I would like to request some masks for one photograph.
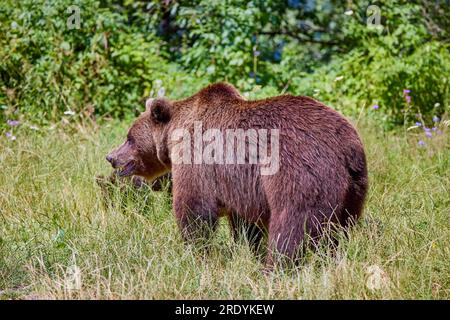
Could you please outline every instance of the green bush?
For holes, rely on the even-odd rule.
[[[360,100],[365,101],[370,105],[378,105],[392,122],[400,124],[406,120],[417,119],[417,114],[423,114],[430,120],[432,116],[442,114],[449,102],[450,55],[447,47],[435,42],[430,42],[415,49],[413,53],[404,57],[393,56],[392,51],[380,47],[369,50],[366,55],[360,51],[355,52],[342,64],[342,72],[348,80],[342,83],[342,92],[350,93]]]
[[[142,107],[144,98],[164,88],[172,98],[186,97],[210,81],[230,81],[251,98],[288,92],[315,97],[347,113],[359,113],[362,106],[379,105],[378,113],[388,126],[409,122],[418,114],[428,119],[443,114],[449,103],[450,56],[448,43],[450,14],[444,1],[429,2],[425,1],[408,2],[400,0],[374,2],[380,7],[382,30],[369,28],[366,23],[370,1],[360,1],[343,6],[341,2],[329,0],[249,1],[236,0],[218,1],[159,1],[137,2],[126,0],[88,0],[22,1],[4,0],[0,12],[0,89],[1,127],[6,120],[28,116],[42,122],[58,120],[63,112],[74,111],[83,117],[104,116],[121,118],[135,115]],[[72,13],[67,11],[72,4],[80,7],[81,23],[79,30],[67,28],[67,21]],[[409,98],[402,92],[409,89]]]
[[[417,113],[427,115],[429,119],[436,114],[442,114],[449,102],[450,45],[434,40],[426,26],[426,20],[420,17],[423,13],[423,7],[415,4],[403,4],[392,2],[386,2],[382,8],[384,17],[383,31],[379,32],[366,28],[361,29],[352,21],[348,28],[354,36],[360,38],[359,45],[348,54],[342,61],[341,74],[345,75],[341,90],[346,94],[352,95],[370,105],[377,104],[390,121],[396,124],[400,124],[411,116],[415,118]]]
[[[368,28],[364,22],[366,13],[354,7],[354,11],[341,28],[353,44],[353,48],[346,54],[334,55],[328,64],[319,66],[313,74],[300,71],[302,62],[296,59],[296,48],[291,45],[286,47],[287,58],[271,70],[280,74],[289,85],[289,89],[296,93],[314,96],[330,104],[347,100],[346,111],[350,113],[359,113],[362,105],[368,108],[376,105],[380,107],[377,112],[382,113],[387,127],[405,122],[416,121],[418,115],[430,121],[433,116],[441,116],[449,104],[450,60],[450,46],[443,41],[439,41],[428,32],[425,19],[420,18],[424,8],[416,4],[408,4],[397,1],[380,1],[383,29]],[[367,8],[368,7],[359,3],[358,7]]]
[[[192,92],[195,87],[195,79],[180,71],[178,67],[165,59],[159,49],[159,40],[153,35],[128,24],[128,17],[101,6],[98,1],[88,0],[76,3],[81,10],[81,23],[79,29],[69,29],[66,24],[70,14],[66,10],[75,2],[71,0],[45,1],[24,0],[19,2],[8,1],[1,12],[0,60],[4,62],[0,66],[2,101],[4,116],[11,117],[11,113],[31,114],[38,120],[54,119],[63,112],[69,110],[88,116],[95,114],[117,117],[136,114],[142,107],[143,98],[158,90],[155,86],[164,86],[172,96],[182,96]]]

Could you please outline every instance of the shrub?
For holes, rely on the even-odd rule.
[[[159,41],[155,36],[128,23],[127,16],[101,6],[98,1],[88,0],[77,3],[81,11],[81,24],[79,29],[69,29],[66,24],[70,13],[66,10],[75,2],[71,0],[44,1],[25,0],[20,2],[8,1],[1,12],[0,60],[4,62],[0,67],[1,104],[5,110],[3,117],[12,117],[11,113],[31,114],[41,120],[54,119],[64,111],[69,110],[87,115],[106,115],[117,117],[136,114],[142,107],[143,98],[156,91],[155,82],[164,86],[174,96],[182,96],[196,89],[195,79],[180,71],[178,67],[165,59],[159,49]]]
[[[416,114],[429,118],[443,114],[449,102],[450,59],[447,25],[450,15],[443,1],[432,3],[425,1],[407,2],[400,0],[375,2],[380,7],[383,29],[369,28],[366,23],[370,1],[349,2],[345,8],[340,2],[326,0],[304,1],[203,1],[160,1],[136,2],[125,0],[89,0],[21,1],[5,0],[0,11],[0,90],[1,126],[7,120],[25,114],[44,122],[58,119],[64,111],[77,112],[84,117],[105,116],[120,118],[135,115],[142,107],[144,98],[165,88],[172,98],[187,96],[209,82],[228,80],[252,98],[288,92],[313,96],[348,113],[359,113],[362,104],[368,107],[376,104],[388,127],[410,121]],[[79,29],[67,28],[67,20],[73,13],[66,11],[72,4],[80,8],[81,24]],[[407,96],[402,91],[406,89],[410,91]]]

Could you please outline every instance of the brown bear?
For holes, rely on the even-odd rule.
[[[149,99],[146,104],[146,111],[140,115],[129,130],[126,141],[107,156],[107,160],[124,176],[137,175],[153,180],[171,171],[173,187],[173,210],[184,239],[191,240],[209,236],[216,226],[219,216],[227,216],[235,236],[242,234],[241,227],[247,232],[252,244],[258,247],[264,232],[268,232],[268,253],[265,266],[272,268],[276,255],[296,260],[308,239],[318,240],[330,225],[346,228],[361,215],[368,184],[365,154],[361,141],[352,125],[336,111],[309,97],[285,95],[259,100],[246,100],[231,84],[217,83],[208,86],[192,96],[183,100],[171,101],[165,98]]]

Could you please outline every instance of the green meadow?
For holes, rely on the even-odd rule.
[[[278,269],[268,275],[262,273],[262,262],[253,256],[246,243],[234,243],[226,221],[222,222],[208,253],[183,243],[171,211],[171,199],[169,193],[130,189],[126,194],[118,188],[112,192],[113,206],[105,205],[102,192],[94,180],[96,175],[110,173],[109,165],[104,159],[106,153],[124,139],[128,125],[111,122],[100,127],[67,122],[44,132],[24,127],[16,129],[16,141],[1,140],[0,179],[0,298],[39,299],[175,299],[400,299],[448,299],[450,295],[450,272],[449,195],[450,181],[447,128],[427,141],[425,147],[418,144],[422,134],[416,129],[388,134],[362,117],[357,124],[367,150],[370,188],[363,217],[351,231],[348,238],[342,238],[335,253],[323,248],[307,254],[301,264],[293,269]]]

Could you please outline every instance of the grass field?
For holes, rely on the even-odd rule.
[[[227,223],[223,222],[208,254],[183,244],[171,212],[171,200],[167,193],[149,191],[126,197],[117,190],[114,195],[117,206],[109,208],[103,205],[101,192],[95,181],[95,175],[109,173],[110,169],[104,158],[108,151],[123,139],[127,125],[108,124],[101,127],[68,124],[49,130],[32,131],[23,124],[15,129],[16,141],[8,140],[3,132],[0,141],[0,299],[64,299],[123,299],[134,298],[157,299],[248,299],[450,299],[450,198],[450,167],[447,129],[429,139],[423,137],[420,129],[400,130],[396,133],[386,133],[364,118],[357,126],[365,143],[369,163],[370,189],[363,217],[351,231],[349,238],[342,240],[336,254],[324,249],[308,253],[303,263],[294,270],[276,270],[270,275],[263,275],[261,262],[253,257],[245,243],[235,244],[230,237]],[[426,141],[425,147],[418,144],[419,138]]]

